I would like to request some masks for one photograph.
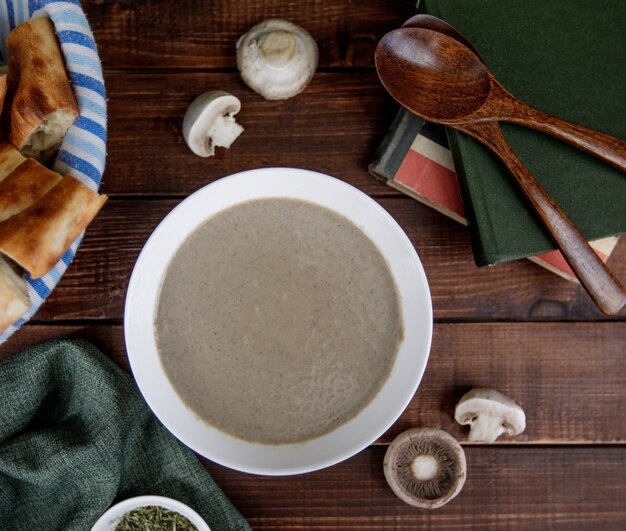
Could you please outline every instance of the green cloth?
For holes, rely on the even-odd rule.
[[[131,378],[87,341],[59,338],[25,350],[0,363],[0,522],[0,529],[34,531],[72,530],[87,531],[113,503],[139,495],[161,495],[182,501],[197,511],[214,531],[225,529],[248,530],[249,526],[217,486],[192,452],[181,444],[162,426],[143,401]]]

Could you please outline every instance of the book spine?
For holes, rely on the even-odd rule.
[[[469,198],[469,193],[467,185],[467,178],[459,152],[457,141],[458,137],[461,133],[446,127],[448,140],[457,176],[458,183],[463,201],[465,216],[467,220],[471,238],[471,242],[475,263],[479,267],[494,265],[494,261],[489,260],[482,242],[481,235],[476,228],[478,225],[473,202]]]
[[[401,106],[387,134],[375,154],[372,161],[368,166],[368,170],[372,175],[385,183],[393,179],[411,146],[413,141],[418,135],[424,125],[424,120],[414,115]]]

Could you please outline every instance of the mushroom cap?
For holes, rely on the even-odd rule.
[[[395,494],[404,502],[415,507],[433,509],[443,506],[455,497],[463,487],[466,477],[466,463],[465,454],[459,443],[447,433],[439,429],[429,428],[417,428],[402,432],[390,445],[384,457],[384,472],[386,480]]]
[[[510,435],[516,435],[524,431],[526,423],[526,418],[523,409],[514,401],[496,390],[488,388],[474,388],[463,396],[458,403],[455,409],[455,420],[462,425],[473,425],[478,421],[478,416],[483,415],[491,417],[498,420],[499,434],[506,432]]]
[[[183,136],[190,149],[197,155],[205,157],[213,155],[215,145],[223,145],[219,143],[215,144],[213,140],[217,129],[225,127],[236,128],[229,135],[232,143],[243,130],[234,120],[233,116],[239,112],[241,108],[240,100],[231,94],[224,91],[215,90],[203,93],[193,100],[187,110],[183,122]],[[226,142],[225,147],[229,147],[230,143]]]
[[[252,89],[268,100],[276,100],[287,99],[301,92],[308,84],[316,71],[318,60],[318,48],[314,40],[306,30],[288,21],[281,19],[268,19],[256,25],[240,38],[236,44],[237,54],[237,66],[245,83]]]

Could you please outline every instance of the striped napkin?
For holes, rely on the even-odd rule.
[[[53,22],[62,50],[79,107],[79,117],[67,132],[53,168],[62,175],[69,173],[94,190],[98,189],[104,169],[106,155],[107,121],[106,96],[101,65],[91,29],[78,1],[30,0],[0,0],[0,51],[5,62],[8,58],[6,43],[9,32],[16,26],[33,17],[46,16]],[[72,260],[81,240],[82,234],[51,271],[41,278],[32,279],[26,274],[27,288],[32,307],[0,336],[0,344],[7,340],[11,335],[33,316],[56,285]]]

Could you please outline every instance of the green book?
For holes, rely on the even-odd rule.
[[[622,0],[588,0],[504,2],[500,0],[422,0],[419,8],[448,22],[464,34],[480,53],[489,69],[505,88],[518,98],[545,112],[626,140],[626,2]],[[479,266],[495,264],[553,250],[555,246],[502,163],[484,147],[463,133],[447,129],[471,231],[475,260]],[[626,175],[592,156],[556,139],[534,130],[510,124],[501,124],[502,131],[514,151],[577,226],[588,241],[626,232]]]

